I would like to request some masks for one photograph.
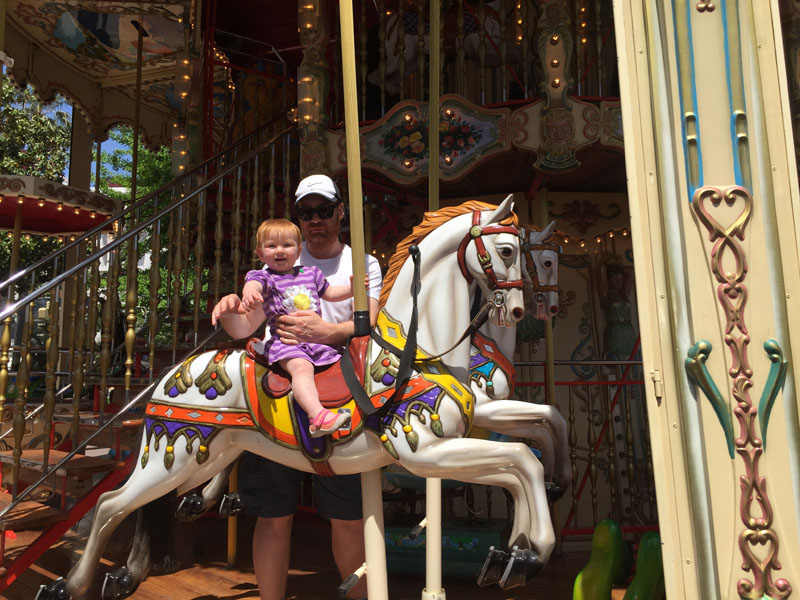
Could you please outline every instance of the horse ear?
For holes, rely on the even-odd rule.
[[[484,224],[495,223],[501,221],[507,217],[512,213],[514,205],[513,200],[513,195],[509,194],[497,208],[490,214]]]
[[[544,229],[541,233],[541,239],[545,240],[551,237],[554,231],[555,227],[555,221],[551,221]]]

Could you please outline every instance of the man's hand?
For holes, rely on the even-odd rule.
[[[212,326],[215,326],[222,316],[233,314],[239,314],[244,315],[247,311],[237,294],[229,294],[221,299],[214,307],[211,316]]]
[[[278,317],[277,333],[282,343],[289,345],[312,342],[333,345],[343,344],[347,334],[339,334],[340,324],[335,324],[324,321],[316,312],[308,310],[302,310]]]

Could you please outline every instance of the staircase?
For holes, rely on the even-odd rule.
[[[141,427],[141,411],[160,372],[187,356],[221,343],[209,322],[209,311],[222,295],[239,291],[242,273],[256,264],[253,246],[256,228],[263,218],[283,215],[288,208],[283,199],[296,158],[296,129],[280,116],[154,192],[142,198],[56,252],[0,282],[0,336],[0,407],[13,418],[1,420],[0,439],[7,449],[0,451],[3,490],[0,496],[0,593],[94,506],[100,494],[117,486],[133,470]],[[34,378],[45,380],[43,393],[34,392]],[[46,332],[44,344],[34,330]]]

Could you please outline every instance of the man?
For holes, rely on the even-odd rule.
[[[240,494],[244,510],[257,518],[253,539],[253,558],[255,572],[262,600],[280,600],[284,597],[289,564],[291,532],[301,482],[304,474],[247,452],[240,462]],[[297,188],[295,204],[304,241],[298,264],[318,266],[332,285],[349,285],[352,273],[352,251],[339,238],[344,212],[341,195],[333,181],[325,175],[311,175],[302,180]],[[321,477],[314,475],[314,503],[320,516],[329,519],[331,524],[333,555],[342,579],[353,572],[365,561],[361,513],[360,475]],[[352,300],[334,303],[322,302],[322,317],[311,311],[299,311],[279,318],[278,335],[285,344],[294,344],[311,341],[333,345],[343,345],[353,333]],[[382,277],[379,264],[374,257],[366,255],[369,279],[368,302],[371,324],[375,324]],[[246,337],[264,320],[257,314],[248,326],[228,326],[222,317],[223,326],[233,337]],[[239,297],[232,295],[222,299],[213,312],[217,317],[230,310]],[[347,596],[357,598],[366,596],[366,583],[363,578]],[[258,321],[252,330],[243,331]]]

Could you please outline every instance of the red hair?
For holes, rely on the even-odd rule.
[[[271,237],[289,237],[293,238],[299,247],[302,239],[299,227],[290,221],[285,219],[270,219],[262,222],[258,228],[256,234],[256,241],[257,247],[262,246],[265,241]]]

